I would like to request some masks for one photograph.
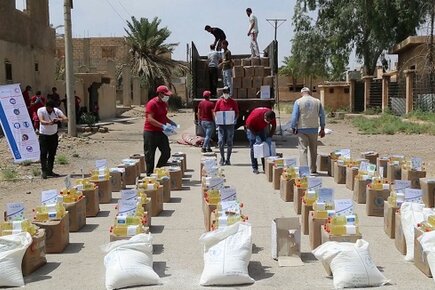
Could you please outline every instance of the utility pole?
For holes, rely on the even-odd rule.
[[[72,7],[73,9],[73,0],[64,0],[64,25],[65,31],[64,35],[65,45],[65,65],[66,87],[67,100],[68,128],[68,135],[75,137],[77,136],[76,124],[75,101],[74,87],[75,81],[74,81],[73,58],[72,35],[71,12]]]

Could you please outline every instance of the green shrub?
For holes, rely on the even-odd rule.
[[[5,168],[1,170],[1,175],[3,180],[6,181],[15,181],[15,180],[19,179],[19,173],[15,170],[17,169],[11,168]]]
[[[64,155],[61,154],[57,156],[56,159],[56,163],[61,165],[65,165],[69,164],[69,162],[68,158]]]
[[[34,168],[36,167],[32,168],[32,176],[36,177],[40,175],[41,173],[40,169],[38,168]]]
[[[418,120],[430,122],[435,123],[435,113],[433,112],[427,112],[419,110],[417,110],[408,114],[406,117],[411,120]]]
[[[85,124],[89,126],[89,127],[93,127],[97,121],[97,117],[92,113],[90,113],[88,112],[81,115],[80,120],[82,124]]]

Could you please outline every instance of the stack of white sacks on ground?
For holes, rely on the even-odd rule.
[[[24,286],[24,280],[21,266],[23,258],[27,249],[32,243],[32,236],[27,232],[21,232],[16,234],[8,235],[0,237],[0,287],[17,287]]]
[[[206,228],[207,232],[200,237],[200,241],[204,246],[204,267],[200,282],[201,285],[231,285],[250,284],[255,282],[249,275],[248,268],[252,252],[252,242],[251,225],[245,221],[246,219],[241,212],[241,205],[237,200],[237,196],[236,191],[233,187],[225,186],[224,181],[223,171],[219,168],[216,157],[206,157],[201,160],[202,166],[203,200]],[[214,209],[212,218],[210,209]]]

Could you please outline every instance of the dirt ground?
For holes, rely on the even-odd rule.
[[[270,257],[270,223],[273,218],[295,216],[292,204],[283,202],[279,196],[279,192],[272,190],[264,175],[256,176],[251,173],[246,140],[235,142],[233,165],[224,167],[228,184],[235,186],[253,227],[254,251],[249,268],[250,274],[257,282],[248,288],[261,289],[332,289],[332,280],[326,278],[322,265],[311,256],[307,236],[303,237],[304,266],[297,268],[280,268]],[[179,134],[170,138],[173,152],[183,151],[188,154],[189,177],[183,180],[184,190],[173,193],[171,203],[165,204],[163,214],[153,219],[151,231],[154,238],[154,269],[161,276],[165,289],[197,289],[203,265],[202,250],[197,238],[204,232],[203,227],[198,169],[200,157],[199,149],[176,144]],[[103,255],[99,246],[108,242],[108,230],[114,218],[114,207],[119,193],[114,193],[113,203],[101,205],[101,216],[87,219],[88,224],[83,231],[70,234],[71,243],[63,254],[46,255],[49,263],[26,279],[26,289],[103,289],[104,281]],[[69,165],[55,165],[55,172],[65,175],[73,173],[88,172],[93,168],[96,159],[107,159],[110,166],[114,166],[129,155],[142,152],[143,108],[136,108],[125,114],[125,118],[107,126],[111,131],[77,138],[62,137],[58,154],[66,155]],[[435,177],[434,136],[419,135],[369,136],[358,134],[356,129],[351,126],[349,120],[343,120],[326,126],[334,132],[323,139],[318,151],[325,152],[348,147],[356,158],[361,151],[374,150],[382,154],[401,154],[421,157],[427,162],[428,176]],[[392,280],[393,289],[409,289],[417,285],[418,289],[433,289],[433,280],[425,277],[413,264],[403,262],[403,258],[394,247],[394,242],[383,233],[383,217],[366,217],[364,205],[356,205],[356,212],[361,218],[361,230],[366,240],[370,242],[370,250],[377,265],[383,267],[385,276]],[[7,202],[24,201],[27,217],[33,217],[32,210],[39,202],[41,190],[63,188],[64,178],[51,178],[43,181],[39,176],[31,179],[32,169],[40,168],[38,164],[26,166],[13,165],[5,138],[0,138],[0,168],[15,168],[21,173],[22,181],[0,181],[0,210],[4,209]],[[193,133],[193,116],[191,110],[184,110],[170,116],[181,126],[180,133],[187,131]],[[276,136],[278,150],[286,155],[297,155],[296,138]],[[352,194],[342,185],[336,185],[331,178],[324,177],[325,186],[336,188],[337,198],[348,198]],[[289,115],[281,115],[281,123],[287,123]],[[289,287],[289,278],[296,287]]]

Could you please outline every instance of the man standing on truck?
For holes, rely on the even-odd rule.
[[[205,136],[203,145],[201,150],[203,153],[208,152],[212,152],[212,149],[210,147],[211,138],[215,128],[213,116],[213,111],[215,106],[213,102],[210,102],[211,92],[206,90],[203,93],[204,100],[201,101],[198,106],[197,117],[199,124],[202,128],[204,132]]]
[[[216,48],[217,51],[220,51],[222,47],[222,43],[225,39],[226,41],[226,36],[223,30],[217,27],[212,27],[208,25],[206,25],[205,28],[205,30],[214,35],[215,39],[214,43],[211,45]]]
[[[225,40],[222,42],[222,46],[224,50],[222,62],[221,61],[220,65],[222,68],[223,80],[224,86],[229,88],[229,92],[232,97],[233,88],[232,81],[232,71],[233,63],[232,59],[231,52],[228,48],[228,42],[229,41]]]
[[[168,123],[173,126],[177,124],[167,117],[167,110],[168,106],[167,103],[170,97],[173,93],[166,86],[162,85],[156,89],[157,96],[152,99],[146,104],[145,115],[145,120],[143,137],[144,141],[144,151],[146,166],[146,173],[148,176],[152,174],[154,170],[154,166],[155,152],[157,148],[160,150],[161,154],[156,167],[159,168],[165,166],[171,155],[171,151],[168,138],[165,133],[172,131],[171,126],[165,125]]]
[[[249,140],[250,148],[250,155],[252,168],[254,174],[258,174],[258,163],[257,158],[254,158],[254,152],[253,148],[254,144],[259,143],[266,142],[271,146],[271,139],[275,132],[276,128],[276,119],[275,112],[268,108],[263,107],[259,107],[254,109],[250,114],[246,120],[246,129],[247,139]],[[264,158],[261,158],[262,163],[264,172]]]
[[[218,143],[221,157],[220,161],[220,165],[231,165],[230,159],[232,151],[233,142],[234,134],[234,128],[238,118],[239,114],[238,104],[235,100],[231,98],[229,89],[228,87],[224,87],[222,96],[217,102],[214,109],[214,115],[218,129]],[[224,151],[225,143],[227,146],[227,154],[225,160],[225,149]],[[229,120],[228,116],[234,116],[234,120]]]
[[[308,159],[307,152],[309,147],[310,155],[310,169],[312,174],[317,174],[317,167],[316,163],[317,159],[317,145],[318,135],[322,138],[325,136],[325,116],[323,108],[319,99],[312,97],[310,89],[304,86],[301,91],[302,97],[296,100],[294,104],[291,120],[291,127],[293,131],[293,134],[297,135],[299,140],[300,162],[301,166],[308,166]],[[319,129],[319,119],[320,121],[320,132]]]
[[[254,58],[259,58],[260,56],[259,48],[257,40],[258,35],[259,31],[258,26],[258,21],[256,16],[252,13],[252,9],[247,7],[246,12],[249,18],[249,29],[247,34],[250,39],[251,57]]]
[[[209,87],[211,94],[211,96],[216,97],[217,93],[218,75],[218,70],[219,62],[221,59],[221,53],[217,51],[215,51],[215,47],[212,45],[210,45],[210,51],[208,55],[208,62],[209,82]]]

